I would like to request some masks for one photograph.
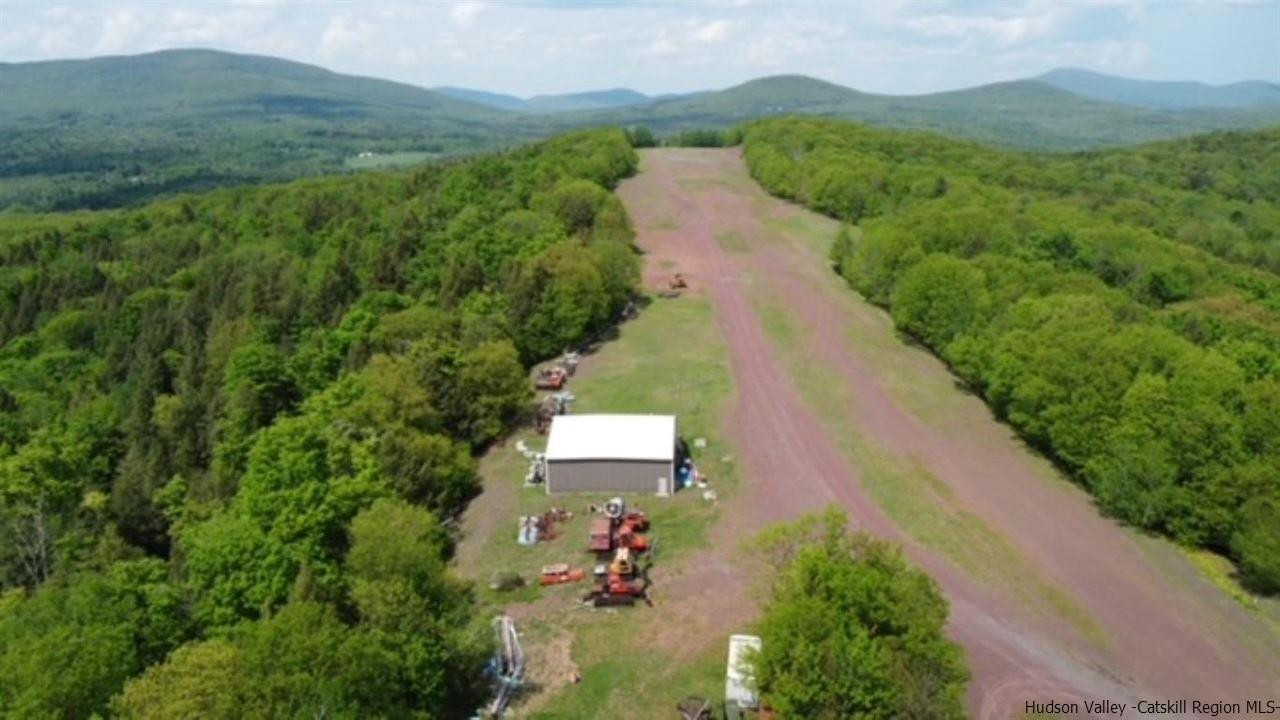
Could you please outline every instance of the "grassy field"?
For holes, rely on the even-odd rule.
[[[1272,596],[1261,596],[1250,591],[1242,585],[1235,565],[1227,558],[1208,550],[1192,548],[1181,548],[1188,561],[1202,575],[1236,602],[1258,615],[1273,631],[1280,635],[1280,597]]]
[[[937,374],[938,360],[925,348],[896,332],[890,315],[867,303],[864,312],[847,314],[844,330],[850,347],[858,349],[860,360],[876,371],[877,379],[904,407],[944,428],[966,426],[971,420],[973,403],[982,401],[967,392],[955,392],[957,384],[952,376]],[[820,258],[826,259],[839,225],[830,219],[808,212],[795,212],[785,216],[764,218],[764,225],[777,236],[787,238]],[[1041,464],[1041,475],[1049,481],[1066,483],[1046,461]],[[853,225],[849,229],[855,244],[860,237],[860,229]],[[855,293],[841,288],[840,293]]]
[[[895,524],[921,545],[945,557],[977,579],[1009,590],[1027,609],[1067,623],[1095,646],[1108,643],[1104,631],[1066,591],[1046,579],[1009,539],[975,515],[960,507],[949,487],[937,479],[914,458],[901,457],[877,448],[852,429],[856,426],[847,409],[854,403],[845,379],[806,357],[803,351],[810,341],[775,299],[758,295],[754,300],[766,332],[780,352],[798,391],[826,428],[844,430],[830,433],[831,441],[859,468],[865,488]]]
[[[360,170],[401,167],[425,162],[440,157],[439,153],[420,151],[395,151],[391,152],[377,153],[370,156],[355,156],[347,158],[344,162],[344,166],[349,169]]]
[[[871,497],[908,536],[983,581],[1006,589],[1031,611],[1067,624],[1090,642],[1101,647],[1109,642],[1103,630],[1067,592],[1045,578],[1011,540],[979,517],[961,508],[950,487],[936,478],[914,458],[897,455],[875,445],[855,431],[856,424],[848,409],[853,405],[852,392],[840,374],[814,361],[805,351],[813,341],[782,301],[768,292],[767,283],[753,282],[751,298],[765,331],[780,356],[797,391],[827,429],[832,442],[856,466]],[[952,380],[936,373],[936,361],[923,350],[906,344],[895,331],[887,314],[869,306],[865,312],[848,314],[844,327],[851,347],[857,348],[885,389],[914,413],[945,426],[970,421],[964,406],[974,400],[964,392],[957,392]],[[811,252],[824,260],[839,224],[807,211],[778,215],[763,204],[755,209],[769,235],[749,241],[737,235],[716,238],[726,252],[741,253],[750,251],[750,242],[787,243],[790,251]],[[734,190],[734,182],[725,180],[722,185]],[[1052,482],[1067,482],[1053,476]]]
[[[490,452],[480,464],[486,490],[464,517],[458,563],[460,572],[477,583],[479,598],[493,614],[506,611],[516,618],[530,658],[527,690],[512,707],[514,717],[557,718],[609,717],[641,720],[671,716],[676,701],[691,693],[714,699],[722,693],[726,637],[701,637],[691,632],[674,648],[660,639],[683,630],[672,626],[672,611],[680,600],[667,589],[698,551],[708,548],[708,531],[720,516],[719,503],[704,501],[700,490],[685,490],[668,499],[639,495],[633,501],[649,513],[659,550],[652,570],[651,607],[640,606],[607,611],[586,609],[578,601],[587,583],[525,588],[503,594],[487,588],[494,573],[515,572],[534,582],[540,565],[563,561],[588,570],[593,559],[585,552],[588,505],[606,496],[579,494],[549,497],[539,488],[522,487],[527,463],[513,448],[519,438],[538,448],[544,439],[526,430]],[[727,357],[706,301],[688,296],[673,300],[656,300],[586,359],[569,387],[576,396],[573,413],[608,412],[675,413],[681,435],[689,442],[703,437],[706,448],[691,448],[700,470],[709,477],[722,502],[739,487],[731,455],[719,432],[721,412],[733,389],[725,368]],[[563,525],[560,538],[531,547],[516,544],[518,515],[543,512],[553,504],[571,509],[576,517]],[[576,670],[582,681],[574,685],[568,678]]]

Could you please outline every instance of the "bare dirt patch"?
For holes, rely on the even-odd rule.
[[[527,672],[525,679],[525,688],[513,704],[509,715],[514,718],[528,717],[539,709],[546,699],[565,687],[572,684],[580,672],[571,655],[573,639],[572,633],[561,632],[551,637],[529,645],[526,651]]]

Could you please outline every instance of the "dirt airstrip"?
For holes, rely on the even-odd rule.
[[[677,269],[713,304],[716,324],[728,348],[736,396],[723,420],[725,434],[737,448],[744,487],[721,522],[741,528],[788,518],[833,502],[845,507],[856,526],[905,544],[911,557],[939,581],[951,603],[950,634],[965,647],[974,675],[968,703],[975,718],[1021,717],[1027,701],[1108,699],[1131,704],[1138,698],[1244,699],[1280,696],[1280,639],[1271,628],[1194,573],[1174,549],[1159,541],[1140,538],[1098,514],[1085,493],[1061,480],[990,415],[982,403],[955,386],[942,364],[894,337],[888,318],[853,294],[825,265],[820,239],[834,233],[834,225],[766,195],[749,179],[737,150],[659,149],[644,153],[642,171],[619,189],[647,256],[645,283],[658,288]],[[866,469],[840,440],[853,434],[867,451],[928,475],[947,507],[1000,543],[1007,543],[1027,580],[1055,599],[1054,612],[1020,590],[1018,578],[1005,582],[954,559],[945,536],[928,538],[884,509],[868,489]],[[796,350],[823,371],[840,401],[821,412],[794,379]],[[717,601],[741,615],[743,588],[723,589],[699,611],[714,615]],[[784,347],[761,314],[767,306],[796,336]]]

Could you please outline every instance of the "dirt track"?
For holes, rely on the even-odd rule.
[[[789,222],[807,214],[767,196],[748,180],[736,150],[664,150],[646,152],[641,173],[619,191],[638,229],[638,243],[647,253],[646,282],[657,287],[675,269],[686,273],[694,290],[709,295],[729,351],[738,396],[724,428],[739,450],[746,490],[737,510],[754,522],[781,520],[835,501],[846,508],[858,527],[906,543],[912,556],[942,584],[952,604],[950,632],[965,648],[975,675],[969,700],[975,718],[1020,717],[1028,700],[1110,699],[1131,704],[1135,699],[1186,698],[1233,700],[1280,696],[1280,640],[1268,627],[1188,570],[1173,549],[1134,536],[1098,515],[1084,493],[1046,475],[1045,463],[1026,452],[977,400],[952,387],[944,367],[918,351],[896,350],[894,373],[846,332],[852,322],[884,343],[898,343],[883,315],[857,298],[827,268],[818,248]],[[1016,546],[1043,580],[1061,590],[1102,631],[1106,642],[1092,641],[1070,624],[1027,608],[1012,589],[978,579],[900,530],[865,490],[860,469],[832,439],[839,433],[857,433],[879,451],[917,464],[949,489],[949,498]],[[852,398],[837,428],[821,421],[792,381],[784,357],[766,331],[758,311],[762,298],[775,298],[790,323],[803,331],[810,360],[837,374]],[[945,401],[937,412],[919,412],[901,398],[903,369],[910,378]]]

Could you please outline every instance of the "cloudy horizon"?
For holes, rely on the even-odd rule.
[[[201,47],[282,57],[345,73],[383,78],[428,87],[451,85],[524,96],[626,87],[653,95],[725,87],[761,76],[790,73],[810,75],[864,91],[903,94],[935,92],[1033,76],[1058,67],[1076,67],[1141,79],[1198,81],[1221,84],[1246,80],[1280,81],[1280,2],[1204,2],[1152,3],[1122,0],[1058,3],[1033,1],[833,3],[699,2],[388,2],[376,3],[271,1],[34,3],[5,0],[0,5],[0,61],[11,62],[133,54],[177,47]]]

